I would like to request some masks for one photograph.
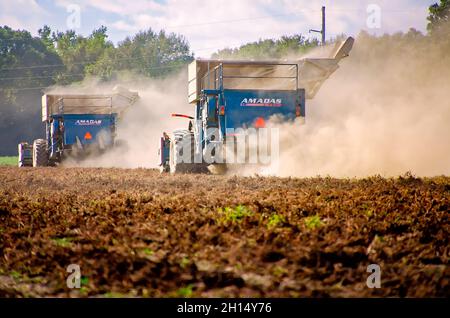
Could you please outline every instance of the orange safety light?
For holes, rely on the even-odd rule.
[[[92,134],[91,136],[90,132],[86,132],[86,135],[85,133],[84,139],[89,140],[93,139],[92,138]]]
[[[254,125],[254,127],[257,128],[264,128],[266,125],[264,118],[260,117],[259,117],[255,120]]]
[[[301,107],[298,103],[298,105],[296,105],[296,113],[295,111],[296,117],[300,117],[301,115]]]

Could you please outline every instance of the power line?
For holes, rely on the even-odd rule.
[[[28,87],[22,88],[24,87],[18,88],[1,88],[0,86],[0,91],[9,89],[12,90],[17,91],[28,90],[32,90],[47,89],[58,84],[51,84],[53,85],[35,87]],[[134,80],[124,80],[122,81],[119,82],[123,84],[126,83],[131,83],[136,81]],[[179,65],[182,66],[187,66],[185,65]]]
[[[285,16],[299,14],[297,13],[289,13],[291,14],[286,14],[266,16],[262,17],[248,18],[229,20],[213,21],[201,23],[186,25],[170,26],[166,29],[182,27],[187,27],[205,25],[216,24],[236,22],[263,19],[267,18]],[[60,67],[64,67],[64,64],[49,64],[47,65],[41,65],[21,67],[11,68],[4,68],[0,69],[0,71],[17,70],[24,69],[41,68]],[[71,63],[71,65],[80,65],[92,63],[96,62],[96,59],[91,61],[86,61],[74,63]],[[123,58],[119,59],[114,60],[125,60],[142,59],[140,58]],[[20,41],[23,39],[0,39],[0,41],[10,40],[15,41]]]
[[[12,77],[0,78],[0,81],[9,80],[30,80],[35,79],[52,78],[56,76],[69,77],[85,76],[86,74],[82,73],[80,74],[56,74],[45,76],[32,76]],[[147,68],[148,70],[163,69],[182,67],[187,64],[180,64],[182,65],[163,66],[159,66],[155,67]],[[0,69],[0,71],[6,70],[29,69],[40,67],[41,66],[30,66],[28,67],[23,67],[4,69]],[[219,50],[224,48],[222,47],[206,47],[204,48],[197,49],[194,51],[211,50]],[[113,61],[122,60],[144,60],[144,57],[139,57],[135,58],[114,59]],[[66,66],[63,64],[56,64],[52,65],[44,65],[41,67],[60,66]],[[78,62],[80,63],[73,63],[69,65],[75,65],[86,64],[89,62],[82,62],[84,63]],[[237,46],[241,45],[241,43],[231,45],[233,46]]]
[[[35,79],[52,78],[56,76],[67,77],[85,76],[87,74],[53,74],[55,75],[43,76],[30,76],[20,77],[16,77],[0,78],[0,81],[9,80],[24,80],[22,79],[28,80]]]
[[[58,84],[52,84],[47,86],[29,87],[21,87],[17,88],[9,87],[0,87],[0,91],[3,90],[12,90],[16,91],[29,90],[44,89]],[[165,68],[173,68],[171,69],[186,67],[186,64],[182,64],[178,65],[161,67],[158,67],[158,69]],[[86,74],[68,74],[63,77],[69,77],[86,76]],[[120,81],[123,83],[132,82],[135,80],[130,80],[128,81]],[[23,79],[32,79],[35,77],[27,77]],[[156,68],[157,67],[153,68],[147,68],[148,70],[152,70]],[[51,77],[53,76],[49,76],[49,78]],[[13,78],[8,78],[11,79]]]
[[[213,21],[188,25],[184,25],[183,27],[205,25],[223,23],[227,23],[244,21],[253,20],[276,17],[292,15],[296,15],[299,13],[292,13],[288,14],[273,15],[262,17],[248,18],[228,20],[217,21]],[[0,69],[0,71],[7,71],[27,69],[41,68],[60,67],[64,67],[66,64],[50,64],[46,65],[24,66],[23,67],[7,68]],[[37,79],[48,78],[52,78],[56,75],[51,75],[47,76],[34,76],[16,77],[0,78],[0,80],[15,80],[24,79],[28,80]],[[143,60],[146,58],[140,57],[134,58],[117,58],[113,61],[134,60]],[[91,61],[86,61],[71,63],[71,65],[80,65],[97,62],[99,60],[89,60]],[[184,65],[167,66],[162,66],[150,68],[151,69],[161,69],[174,68],[184,66]],[[59,76],[66,77],[75,77],[84,76],[87,74],[59,74]],[[209,48],[205,48],[197,49],[196,51],[215,49],[222,49],[220,48],[215,48],[211,47]],[[320,11],[313,9],[302,9],[296,11]],[[22,89],[30,89],[43,88],[41,87],[31,88],[19,88]],[[182,27],[180,26],[170,26],[167,28]],[[20,40],[22,39],[5,39],[7,40]],[[322,15],[323,13],[323,7],[322,9]],[[1,40],[6,40],[4,39],[0,39]]]
[[[9,71],[27,69],[43,68],[58,67],[62,67],[67,66],[64,64],[49,64],[45,65],[42,65],[28,66],[9,68],[0,68],[0,72],[3,71]],[[115,58],[114,61],[140,60],[144,60],[146,58],[142,57],[135,57],[133,58]],[[205,47],[197,49],[195,49],[196,52],[200,51],[211,50],[211,49],[216,50],[224,49],[223,45],[222,47]],[[85,64],[94,63],[98,61],[99,60],[85,60],[87,61],[82,61],[74,63],[69,64],[71,65],[81,65]],[[245,44],[244,42],[244,44],[240,42],[237,42],[229,46],[235,47],[240,46]],[[161,66],[159,67],[155,67],[151,69],[165,68],[169,66]],[[7,78],[10,79],[21,79],[19,78]],[[334,35],[341,35],[339,34],[331,34]],[[48,76],[51,77],[53,76]],[[42,77],[45,78],[47,77]]]
[[[63,67],[67,65],[63,64],[47,64],[49,65],[44,65],[26,66],[22,67],[6,68],[0,68],[0,71],[5,71],[16,70],[25,69],[42,68],[59,67]],[[98,61],[99,60],[88,60],[74,63],[70,63],[70,65],[81,65],[85,64],[94,63]],[[144,57],[136,57],[134,58],[115,58],[114,61],[137,60],[142,59],[144,59]],[[156,68],[166,68],[164,67],[153,67]]]
[[[191,24],[167,26],[166,29],[171,29],[178,28],[191,27],[208,25],[217,24],[229,23],[250,21],[278,17],[289,16],[293,15],[293,16],[297,15],[301,12],[307,11],[308,12],[320,12],[322,11],[317,9],[303,8],[305,9],[300,9],[294,10],[297,12],[292,13],[273,15],[263,16],[251,18],[243,18],[228,20],[222,20],[203,22]],[[361,9],[355,8],[331,8],[326,10],[330,11],[343,12],[347,11],[360,12],[367,12],[367,9],[359,8]],[[382,9],[383,12],[392,12],[405,13],[418,11],[419,9],[422,10],[422,8],[417,8],[415,9]]]
[[[89,74],[80,73],[82,74],[57,74],[45,76],[32,76],[14,77],[0,78],[0,81],[5,80],[28,80],[48,78],[52,78],[58,76],[69,78],[74,77],[85,76]],[[65,66],[64,64],[54,64],[52,65],[43,65],[23,67],[12,68],[4,69],[0,69],[0,71],[6,70],[29,69],[36,68],[40,67]],[[179,65],[164,66],[160,66],[145,68],[149,70],[164,69],[180,68],[186,66],[186,64],[181,64]],[[122,58],[114,59],[114,61],[131,60],[145,60],[145,57],[136,57],[134,58]],[[206,47],[194,50],[196,51],[209,50],[213,49],[216,50],[224,49],[222,45],[221,47]],[[97,61],[87,61],[83,62],[72,63],[71,65],[80,65],[95,62]],[[14,90],[29,89],[35,89],[46,88],[44,87],[31,87],[27,88],[18,88]],[[236,43],[230,46],[238,46],[243,45],[242,43]],[[13,88],[4,88],[7,89],[15,89]],[[230,49],[235,49],[234,47]]]
[[[24,70],[25,69],[46,68],[57,67],[65,67],[65,64],[48,64],[46,65],[42,65],[26,66],[10,68],[0,68],[0,72],[3,71]],[[112,61],[118,61],[141,60],[145,60],[145,57],[136,57],[132,58],[116,58]],[[85,60],[87,61],[82,61],[74,63],[70,63],[70,65],[82,65],[97,62],[99,60]],[[218,50],[224,47],[205,47],[194,50],[197,51],[201,51],[214,49]],[[150,69],[162,69],[166,68],[177,67],[178,66],[160,66],[158,67],[153,67]],[[25,78],[48,78],[46,77],[22,77]],[[21,78],[17,78],[11,77],[5,79],[23,79]],[[233,44],[235,46],[241,45],[241,43]],[[52,77],[54,76],[47,76]]]
[[[63,64],[49,64],[45,65],[41,65],[27,66],[8,68],[0,68],[0,71],[8,71],[19,70],[28,69],[43,68],[60,67],[64,67],[67,65]],[[112,60],[116,61],[120,61],[139,60],[143,60],[146,58],[142,57],[135,57],[133,58],[115,58]],[[69,64],[71,65],[81,65],[98,62],[97,61],[99,60],[88,60],[79,62],[71,63]],[[220,49],[223,47],[209,47],[207,48],[203,48],[197,49],[194,51],[198,51],[214,49]],[[166,68],[164,67],[154,67],[154,69],[157,68]]]
[[[380,7],[382,12],[386,12],[393,13],[395,12],[400,13],[405,13],[421,11],[423,10],[423,8],[407,9],[383,9],[381,5]],[[347,11],[366,12],[367,9],[349,8],[332,8],[328,9],[327,7],[327,11],[337,11],[335,12]]]
[[[1,68],[0,71],[5,71],[16,70],[27,69],[42,68],[59,67],[63,67],[66,65],[64,64],[50,64],[46,65],[41,65],[29,66],[10,68]],[[91,63],[98,61],[96,60],[91,60],[93,61],[88,61],[72,63],[69,65],[79,65]],[[126,58],[129,59],[133,59],[131,58]]]
[[[256,20],[271,18],[277,17],[281,17],[294,15],[294,16],[299,14],[299,12],[295,12],[295,13],[282,14],[274,15],[263,16],[250,18],[246,18],[227,20],[221,20],[205,22],[198,23],[186,25],[178,25],[165,27],[168,29],[179,28],[209,25],[216,24],[231,23],[238,22],[242,22]],[[316,11],[318,10],[300,9],[298,10],[295,11]]]
[[[34,76],[16,77],[0,78],[0,82],[2,80],[17,80],[24,79],[28,80],[33,79],[52,78],[56,76],[69,77],[85,76],[90,74],[86,74],[83,73],[79,74],[57,74],[46,76]],[[146,69],[150,70],[161,69],[165,69],[181,67],[185,66],[187,64],[182,64],[178,65],[165,66],[146,68]]]
[[[3,91],[8,89],[16,91],[29,90],[34,90],[48,88],[52,85],[49,86],[35,87],[19,88],[0,88],[0,91]]]
[[[14,77],[0,78],[0,81],[5,80],[27,80],[47,78],[52,78],[58,75],[64,77],[71,77],[86,76],[86,74],[53,74],[55,75],[43,76],[32,76]],[[29,69],[49,67],[64,67],[66,64],[51,64],[47,65],[28,66],[13,68],[8,68],[0,69],[0,71],[11,70]],[[164,66],[157,66],[146,69],[150,70],[163,69],[176,68],[185,66],[185,63],[180,65]],[[197,52],[199,51],[210,50],[216,50],[225,49],[222,45],[221,47],[205,47],[194,50]],[[112,61],[137,60],[145,60],[145,57],[136,57],[134,58],[117,58]],[[71,65],[81,65],[96,62],[99,60],[90,60],[74,63],[69,64]],[[239,42],[240,43],[236,43],[232,44],[230,49],[234,49],[239,46],[246,45]],[[339,34],[331,34],[334,35],[341,35]],[[28,89],[34,89],[32,88],[25,88]],[[320,11],[319,9],[315,11]]]

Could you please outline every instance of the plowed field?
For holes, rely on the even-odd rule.
[[[161,175],[156,170],[141,170],[61,168],[19,169],[14,167],[0,167],[0,297],[89,297],[93,296],[172,297],[252,296],[271,297],[355,297],[390,296],[449,297],[449,243],[450,177],[422,179],[407,175],[393,179],[374,177],[363,179],[244,177],[204,175]],[[366,285],[368,264],[379,264],[381,271],[381,288],[370,288]],[[81,288],[68,289],[66,282],[69,275],[66,268],[71,264],[79,264],[81,272]]]

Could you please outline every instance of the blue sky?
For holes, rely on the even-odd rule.
[[[328,0],[159,0],[0,0],[0,25],[8,25],[14,28],[26,29],[37,35],[37,30],[45,24],[56,30],[64,31],[71,28],[84,35],[88,35],[92,30],[103,25],[107,26],[109,39],[115,43],[144,29],[151,28],[155,30],[165,29],[168,31],[183,34],[189,42],[193,51],[197,57],[206,57],[221,48],[232,47],[261,38],[276,38],[280,36],[301,33],[308,37],[318,37],[318,34],[308,33],[309,28],[320,29],[322,4],[326,6],[327,26],[327,38],[343,33],[356,36],[362,29],[374,34],[393,33],[399,31],[407,31],[411,26],[425,33],[427,10],[428,6],[439,0]],[[79,23],[73,28],[74,12],[79,12]]]

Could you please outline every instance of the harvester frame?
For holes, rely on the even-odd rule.
[[[306,58],[295,61],[286,61],[196,60],[189,65],[188,102],[195,105],[195,116],[179,115],[190,119],[188,129],[182,129],[176,130],[170,135],[164,132],[160,142],[160,168],[162,172],[207,172],[207,165],[226,166],[227,162],[204,159],[209,146],[214,145],[214,150],[219,149],[218,153],[222,154],[229,137],[228,130],[238,128],[264,128],[266,123],[275,115],[281,117],[283,121],[294,121],[304,124],[306,111],[305,100],[314,97],[325,80],[336,70],[341,59],[348,56],[354,41],[350,36],[344,41],[337,43],[329,58]],[[261,81],[259,86],[249,87],[232,82],[237,79],[242,80]],[[288,68],[287,74],[294,68],[296,75],[286,75],[286,70],[281,70],[282,66]],[[278,87],[269,81],[274,80],[281,80],[282,85]],[[209,129],[215,129],[217,133],[209,133]],[[211,157],[222,157],[215,152]],[[255,75],[251,69],[257,67]],[[225,72],[231,70],[231,75]]]
[[[66,156],[71,155],[79,159],[93,152],[100,154],[116,145],[116,126],[118,118],[130,105],[134,104],[138,97],[137,93],[126,91],[118,86],[113,94],[44,94],[42,98],[42,120],[45,124],[46,139],[36,139],[31,145],[23,141],[18,146],[19,158],[18,163],[19,167],[30,166],[36,167],[58,165]],[[119,96],[122,100],[116,100],[117,104],[123,104],[122,109],[115,108],[115,101]]]

